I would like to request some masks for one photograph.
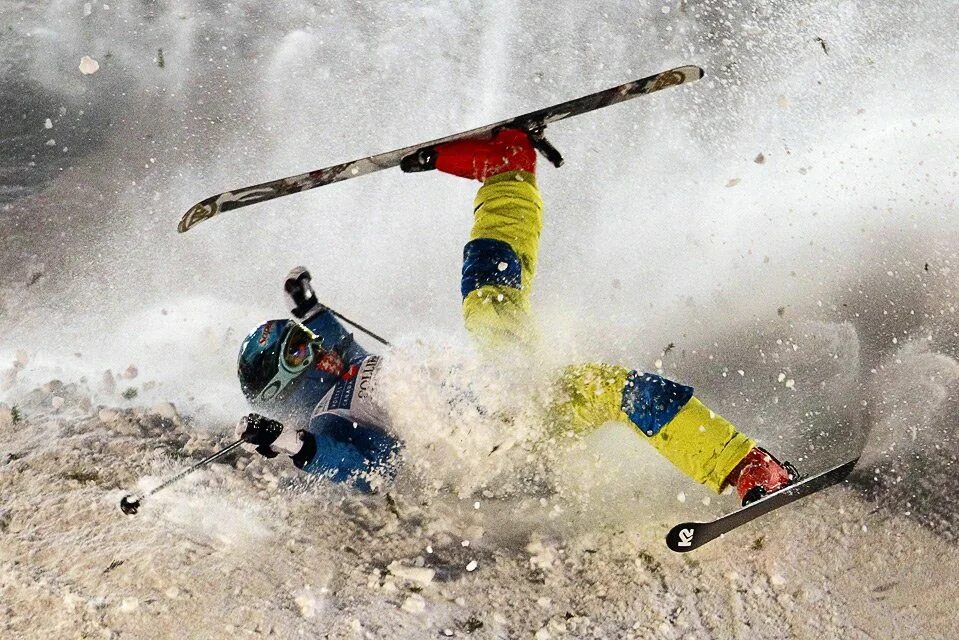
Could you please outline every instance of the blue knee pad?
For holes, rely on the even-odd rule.
[[[624,386],[621,408],[641,432],[650,437],[656,435],[687,403],[693,397],[693,387],[682,385],[654,374],[631,371]]]

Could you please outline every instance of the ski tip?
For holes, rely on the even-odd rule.
[[[648,82],[644,93],[651,93],[668,87],[681,85],[696,81],[702,78],[704,74],[703,68],[693,65],[690,65],[673,68],[637,82]]]
[[[177,226],[178,233],[184,233],[198,224],[203,221],[213,217],[219,212],[215,202],[209,200],[205,200],[193,205],[182,217]]]
[[[674,72],[679,72],[683,74],[686,82],[696,81],[704,77],[705,73],[704,69],[696,65],[688,65],[673,69]]]
[[[699,546],[696,537],[697,528],[701,523],[689,522],[685,522],[675,526],[667,533],[666,540],[667,547],[672,551],[679,553],[689,552]]]

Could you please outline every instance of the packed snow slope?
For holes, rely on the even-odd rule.
[[[957,637],[951,602],[956,597],[959,381],[957,106],[956,4],[813,0],[514,3],[501,0],[469,3],[53,2],[0,1],[0,630],[4,637],[234,637],[238,635],[393,637]],[[230,213],[179,236],[175,223],[190,204],[212,193],[435,138],[682,64],[704,66],[705,79],[556,125],[548,132],[568,164],[539,170],[546,215],[534,302],[549,351],[522,378],[478,363],[460,326],[458,279],[475,185],[443,175],[385,172]],[[115,505],[125,489],[145,488],[229,441],[232,422],[246,409],[234,377],[235,353],[247,330],[284,312],[279,283],[297,263],[312,268],[323,301],[396,341],[385,381],[407,452],[398,483],[369,499],[304,479],[279,462],[235,456],[152,500],[135,519],[122,517]],[[660,540],[671,524],[734,509],[735,500],[693,487],[624,427],[610,426],[583,442],[544,441],[536,397],[554,365],[588,358],[616,362],[683,380],[733,422],[810,473],[865,451],[852,482],[756,523],[689,556],[669,556]],[[514,420],[496,423],[459,401],[463,388]]]

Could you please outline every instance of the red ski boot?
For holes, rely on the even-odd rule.
[[[482,140],[459,140],[436,147],[435,168],[440,171],[462,177],[484,181],[491,176],[510,171],[522,171],[535,174],[536,154],[528,133],[515,129],[502,129],[492,139]]]
[[[770,494],[783,489],[799,480],[799,475],[795,468],[788,462],[781,462],[765,450],[755,446],[733,470],[726,479],[726,484],[735,486],[743,506],[753,503]]]

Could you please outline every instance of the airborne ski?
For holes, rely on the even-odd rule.
[[[760,516],[840,482],[848,476],[859,459],[858,457],[824,472],[801,481],[731,513],[709,522],[687,522],[676,525],[669,532],[666,537],[667,546],[674,552],[687,552],[700,547],[714,539],[731,531],[747,523]]]
[[[509,119],[442,138],[301,174],[221,193],[205,199],[191,207],[178,223],[178,232],[185,232],[201,222],[224,212],[397,166],[408,172],[430,170],[432,147],[456,140],[488,137],[503,128],[516,128],[528,131],[534,146],[553,164],[558,167],[563,163],[562,155],[542,137],[546,125],[673,86],[695,81],[703,76],[703,70],[696,66],[683,66]]]

